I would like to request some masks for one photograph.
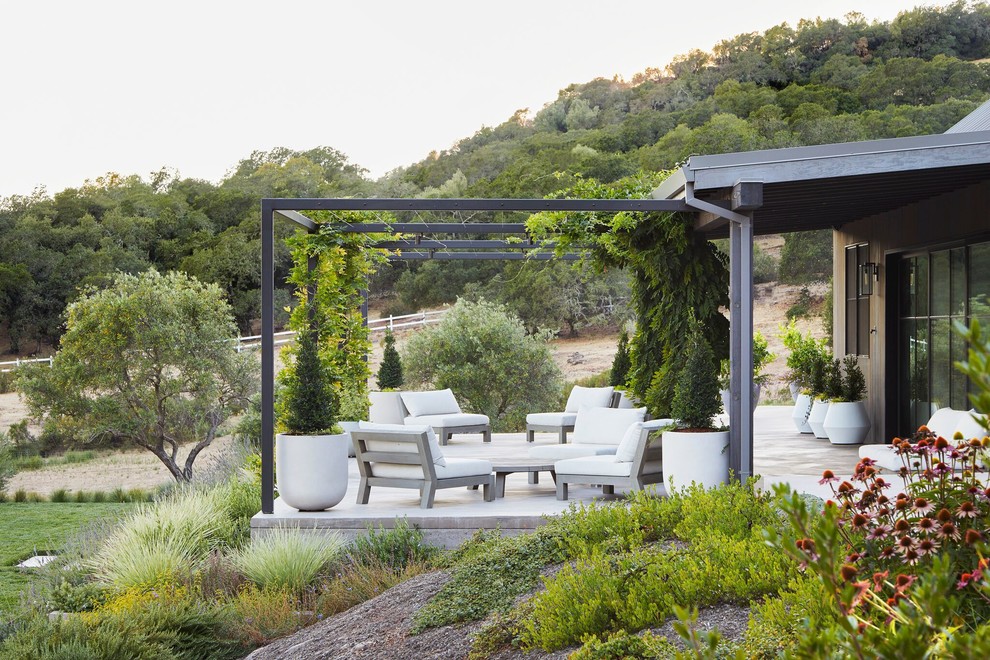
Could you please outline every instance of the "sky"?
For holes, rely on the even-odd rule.
[[[447,148],[485,126],[497,126],[523,107],[535,113],[569,84],[618,75],[627,79],[648,67],[663,67],[675,56],[696,48],[708,51],[720,40],[804,18],[838,18],[857,10],[869,19],[892,20],[898,12],[931,2],[905,0],[773,0],[682,2],[631,0],[499,0],[495,2],[432,0],[267,0],[175,0],[165,3],[106,0],[3,1],[0,16],[5,29],[0,44],[0,197],[30,194],[41,185],[51,194],[110,172],[147,176],[166,167],[184,176],[218,182],[254,149],[335,147],[376,178]]]

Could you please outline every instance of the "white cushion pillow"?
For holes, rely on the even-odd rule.
[[[443,390],[416,392],[402,392],[401,396],[403,403],[411,416],[435,415],[451,413],[460,413],[461,410],[450,388]]]
[[[968,415],[967,412],[946,407],[940,409],[933,414],[926,425],[930,431],[951,441],[951,439],[957,426],[962,420],[963,415]]]
[[[359,430],[377,431],[394,433],[415,434],[426,432],[433,460],[435,466],[446,466],[447,462],[442,452],[435,432],[432,426],[422,425],[384,424],[360,421]],[[416,446],[412,443],[375,441],[368,444],[368,449],[372,451],[391,451],[399,453],[416,453]]]
[[[579,409],[572,438],[573,444],[585,444],[583,443],[610,445],[619,445],[626,431],[632,423],[645,421],[646,408],[625,409],[599,408],[583,407]]]
[[[614,388],[610,387],[591,388],[579,386],[574,386],[569,395],[565,408],[565,412],[577,412],[582,406],[595,407],[608,407],[610,403]]]
[[[644,422],[635,422],[629,426],[620,442],[616,451],[615,458],[615,462],[633,462],[644,425]]]

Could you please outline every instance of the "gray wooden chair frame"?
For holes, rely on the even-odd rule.
[[[419,489],[421,497],[420,507],[426,509],[432,508],[437,489],[465,486],[476,489],[478,485],[483,486],[484,501],[491,502],[494,498],[494,483],[495,477],[493,473],[441,479],[437,476],[427,432],[409,433],[358,430],[350,432],[360,473],[360,481],[357,504],[368,504],[371,486],[380,486]],[[372,462],[420,466],[424,470],[425,479],[416,479],[372,476]],[[368,441],[396,442],[416,444],[417,452],[368,451]]]
[[[562,473],[560,469],[556,469],[556,500],[568,500],[568,483],[600,485],[604,494],[613,494],[615,486],[627,487],[633,492],[643,490],[647,485],[663,482],[663,472],[643,473],[647,462],[661,461],[662,434],[659,427],[643,427],[629,476],[618,476]]]

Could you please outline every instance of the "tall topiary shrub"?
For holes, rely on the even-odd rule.
[[[287,432],[300,435],[320,435],[332,433],[338,419],[339,399],[334,388],[334,378],[326,364],[320,358],[318,346],[318,329],[309,326],[298,334],[293,368],[284,376],[280,402],[283,410],[282,422]]]
[[[626,383],[631,364],[629,349],[629,339],[628,334],[624,328],[619,337],[618,342],[617,351],[612,364],[610,373],[609,384],[618,387],[624,387]]]
[[[383,358],[377,373],[377,377],[378,387],[383,390],[388,389],[399,389],[403,384],[403,370],[401,360],[398,352],[395,347],[395,339],[391,329],[387,329],[383,341],[384,345]]]
[[[843,359],[844,374],[842,380],[840,391],[840,397],[842,401],[849,402],[859,401],[865,398],[866,394],[866,382],[865,377],[858,363],[856,356],[852,355],[848,355]]]
[[[683,429],[711,429],[714,425],[714,419],[721,407],[717,364],[710,346],[699,330],[695,329],[688,339],[684,356],[683,367],[677,376],[671,413]]]

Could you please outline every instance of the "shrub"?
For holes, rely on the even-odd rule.
[[[52,492],[50,496],[50,501],[54,503],[61,503],[68,502],[69,500],[68,492],[64,489],[59,488]]]
[[[302,533],[298,530],[275,528],[260,538],[256,539],[233,554],[230,560],[246,578],[263,589],[283,589],[298,593],[311,584],[325,567],[341,553],[345,543],[338,534]]]
[[[290,590],[270,588],[262,589],[252,584],[248,584],[241,589],[232,600],[232,608],[236,615],[236,634],[247,643],[253,646],[260,646],[270,641],[293,633],[316,622],[321,616],[314,614],[310,603],[301,603],[298,595]]]
[[[767,252],[758,244],[753,244],[753,273],[754,283],[763,283],[777,281],[779,263],[777,258]]]
[[[178,491],[151,504],[143,505],[126,517],[105,540],[97,552],[86,560],[86,564],[100,581],[122,588],[154,585],[192,571],[208,554],[210,550],[221,544],[221,532],[230,514],[219,492],[186,488]]]
[[[0,394],[9,393],[15,391],[15,375],[13,371],[0,371]]]
[[[682,428],[695,429],[709,429],[713,427],[715,416],[721,408],[721,401],[718,380],[718,371],[711,348],[695,325],[689,340],[684,357],[684,364],[677,378],[671,412],[672,417],[677,420]]]
[[[440,323],[417,332],[404,346],[403,361],[407,384],[422,387],[451,388],[466,409],[489,416],[495,431],[522,429],[527,412],[534,410],[549,410],[558,404],[561,376],[546,341],[526,335],[522,322],[510,315],[500,306],[482,300],[476,303],[460,300],[446,314]]]
[[[377,377],[378,387],[381,389],[399,389],[403,384],[403,373],[401,359],[395,347],[395,337],[390,329],[385,332],[383,358],[378,370]]]
[[[28,493],[23,489],[19,489],[15,491],[13,501],[19,503],[23,503],[28,501]]]
[[[829,278],[832,272],[832,241],[831,230],[802,231],[785,234],[779,267],[780,282],[798,284]]]
[[[866,383],[864,375],[858,364],[858,359],[853,355],[849,355],[844,358],[843,362],[844,372],[841,383],[841,401],[853,402],[862,400],[866,394]]]
[[[406,519],[396,519],[393,529],[385,529],[381,527],[376,530],[370,527],[366,535],[356,537],[349,552],[350,559],[357,564],[386,567],[400,571],[410,564],[427,562],[436,555],[439,549],[423,544],[423,532],[417,527],[410,527]]]
[[[793,321],[799,318],[803,318],[807,317],[811,314],[814,303],[809,290],[807,287],[802,287],[799,293],[798,300],[792,305],[788,309],[785,314],[788,321]]]
[[[624,328],[619,337],[618,342],[617,351],[612,364],[609,377],[609,384],[613,386],[625,386],[629,371],[631,367],[631,362],[629,350],[628,334]]]
[[[345,563],[334,578],[320,588],[314,608],[322,614],[328,616],[344,611],[358,604],[375,597],[396,585],[429,570],[429,565],[422,562],[411,562],[401,568],[396,568],[373,561],[366,561],[358,563]]]
[[[7,484],[10,478],[17,472],[13,465],[13,447],[6,432],[0,431],[0,493],[5,493]]]

